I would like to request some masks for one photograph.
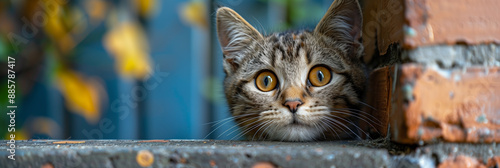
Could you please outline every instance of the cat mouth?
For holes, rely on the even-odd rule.
[[[292,123],[290,124],[299,124],[298,120],[297,122],[297,117],[294,115],[292,118]]]
[[[306,125],[301,123],[295,122],[297,123],[290,123],[289,126],[308,126]]]
[[[289,124],[289,125],[294,126],[306,126],[306,124],[304,124],[298,121],[297,117],[295,114],[292,116],[292,120]]]

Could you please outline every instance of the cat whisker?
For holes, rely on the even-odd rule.
[[[257,123],[261,120],[259,119],[256,120],[247,125],[243,126],[242,126],[238,129],[236,129],[229,133],[228,135],[231,135],[235,132],[239,130],[241,131],[239,132],[241,133],[237,134],[238,135],[244,132],[245,130],[246,132],[246,129],[242,131],[241,130],[242,128],[246,128],[251,127],[256,125],[253,125]]]
[[[332,110],[343,110],[352,111],[364,114],[365,116],[369,116],[376,120],[378,120],[378,118],[372,115],[367,112],[361,110],[349,108],[335,108]]]
[[[214,129],[205,136],[204,139],[205,139],[213,133],[218,129],[224,125],[234,120],[227,120],[227,121],[222,124],[221,124]]]
[[[358,117],[360,119],[364,121],[368,124],[373,128],[374,128],[375,131],[380,134],[380,133],[375,126],[373,126],[370,122]],[[364,133],[364,134],[368,136],[370,134],[368,134],[362,129],[357,126],[357,124],[351,123],[353,125],[358,129]],[[339,117],[331,114],[330,114],[328,115],[330,116]],[[340,116],[339,118],[341,118]],[[351,120],[350,122],[352,122]]]
[[[258,122],[260,121],[258,120],[250,124],[249,125],[247,129],[246,127],[246,129],[242,131],[234,137],[230,139],[233,140],[236,136],[236,139],[238,139],[242,136],[247,134],[249,132],[256,128],[263,123],[257,123]],[[256,123],[258,124],[252,125],[255,123]]]
[[[357,118],[363,121],[368,124],[373,128],[374,128],[376,132],[380,134],[380,133],[372,123],[374,121],[372,121],[368,119],[370,121],[364,120],[366,119],[355,115],[350,115]],[[339,111],[331,111],[331,112],[343,114],[347,114],[346,113]],[[330,114],[326,114],[329,115],[334,116],[336,115]],[[374,123],[375,124],[381,126],[380,124]]]
[[[240,115],[227,117],[223,119],[215,121],[209,122],[208,122],[202,125],[210,125],[208,124],[218,125],[220,123],[224,122],[224,121],[232,119],[241,117],[251,115],[255,115],[253,114],[244,114]]]
[[[335,130],[334,126],[335,127],[336,127],[342,130],[342,132],[347,132],[342,126],[341,128],[338,124],[340,123],[336,120],[328,117],[324,117],[325,120],[322,120],[328,122],[327,125],[336,134],[339,139],[341,139],[341,138],[337,132]],[[355,134],[352,130],[350,131],[354,134]],[[354,138],[350,133],[349,135]],[[342,125],[345,127],[346,127],[343,123]],[[334,127],[332,127],[333,125]]]
[[[254,17],[253,18],[259,25],[261,30],[257,30],[260,32],[263,32],[264,35],[267,35],[266,29],[265,29],[259,20]]]
[[[334,131],[336,130],[332,128],[329,124],[322,120],[319,120],[321,123],[327,126],[329,130],[333,131],[333,134],[334,132],[336,136],[337,134],[338,139],[341,139],[337,132],[338,131]]]
[[[279,112],[274,110],[267,110],[269,111],[264,111],[259,114],[261,116],[274,115],[279,114]]]
[[[359,103],[368,107],[372,109],[377,111],[377,109],[372,106],[371,106],[364,102],[358,100],[358,104]]]
[[[330,117],[334,117],[344,121],[352,125],[362,132],[363,134],[368,136],[370,134],[368,134],[359,127],[356,125],[358,124],[356,124],[351,121],[341,117],[333,115],[329,115]],[[356,135],[359,139],[363,139],[360,136],[356,134]],[[354,133],[351,129],[346,126],[348,130],[349,128],[349,130]],[[341,124],[345,126],[345,125],[341,123]]]
[[[371,123],[372,123],[378,126],[382,126],[381,125],[379,122],[375,121],[374,121],[371,119],[365,116],[360,116],[351,114],[350,111],[344,111],[332,110],[334,111],[329,111],[331,112],[340,114],[344,114],[349,115],[353,117],[357,118],[371,125]]]
[[[241,123],[242,124],[253,119],[257,119],[258,120],[251,122],[253,123],[247,124],[250,125],[255,124],[257,122],[261,120],[261,116],[257,116],[259,115],[257,112],[259,111],[254,111],[252,112],[248,112],[248,113],[256,116],[249,118],[248,118],[240,122],[239,122],[235,125],[230,128],[222,133],[216,138],[218,138],[223,135],[228,131],[232,130],[234,130],[226,135],[230,135],[232,134],[238,130],[240,130],[241,126],[242,127]],[[261,114],[267,112],[272,111],[273,110],[269,110],[265,111],[259,113]],[[240,128],[236,128],[238,125]],[[247,116],[249,115],[244,115]]]
[[[265,121],[260,127],[254,134],[252,138],[252,142],[254,139],[256,134],[263,128],[268,124],[269,124],[273,121]],[[259,139],[261,138],[260,136]]]
[[[332,111],[329,112],[341,113],[339,114],[346,114],[353,113],[351,110],[355,111],[359,113],[363,113],[360,115],[350,115],[352,116],[359,119],[363,121],[372,127],[376,132],[380,134],[380,133],[377,128],[371,124],[374,124],[380,127],[382,127],[381,121],[371,115],[363,111],[359,110],[352,109],[350,110],[337,110],[339,109]]]
[[[287,135],[283,136],[282,137],[280,140],[280,142],[283,142],[285,138],[286,137],[290,135],[290,132],[286,132],[284,133]]]
[[[213,133],[218,129],[224,125],[232,121],[235,121],[230,119],[235,119],[245,117],[252,115],[256,115],[252,113],[247,113],[249,114],[245,114],[229,117],[225,119],[223,119],[220,121],[219,121],[215,124],[214,124],[213,128],[214,126],[220,124],[221,125],[219,125],[220,126],[218,126],[205,136],[204,139],[205,139]],[[226,121],[224,122],[223,122],[221,121]]]
[[[319,129],[320,126],[321,128],[321,129],[326,131],[326,127],[325,129],[321,124],[317,123],[314,123],[314,127],[317,129]],[[327,139],[325,133],[324,135],[324,131],[321,131],[322,135],[323,135],[324,139]]]
[[[254,120],[252,119],[257,119],[257,120],[259,119],[258,115],[257,117],[253,117],[249,118],[237,123],[237,124],[233,126],[219,135],[217,138],[218,138],[223,135],[228,131],[231,130],[236,127],[239,126],[247,121]]]
[[[381,126],[380,122],[378,119],[371,115],[366,112],[360,110],[347,108],[333,108],[336,110],[329,112],[335,112],[337,113],[349,115],[359,119],[369,124],[371,127],[375,128],[377,128],[373,126],[372,123],[377,125],[380,126]],[[320,109],[326,110],[329,109],[325,107],[321,107],[319,108],[314,108],[315,111],[306,110],[306,111],[311,112],[316,112]],[[364,115],[355,115],[358,114],[351,111],[359,112],[357,113],[361,113]]]
[[[266,132],[267,129],[271,127],[272,124],[268,124],[270,125],[267,125],[265,129],[263,130],[259,136],[259,139],[262,139],[262,136],[264,132]],[[264,139],[267,138],[267,133],[265,138],[264,136]],[[271,123],[271,122],[270,121],[270,123]]]
[[[308,108],[304,109],[305,111],[313,113],[311,112],[319,112],[328,110],[328,107],[324,106],[320,106],[318,107]]]

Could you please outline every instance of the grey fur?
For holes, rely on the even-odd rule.
[[[224,55],[224,69],[226,73],[226,77],[224,81],[225,93],[231,112],[241,129],[243,134],[252,140],[269,140],[304,141],[342,139],[352,137],[357,133],[354,129],[355,122],[351,120],[355,113],[362,96],[366,79],[363,65],[360,59],[362,52],[360,40],[361,34],[361,14],[358,2],[354,0],[335,0],[324,17],[313,32],[307,31],[276,33],[264,37],[235,12],[225,7],[217,9],[217,31]],[[320,87],[311,86],[307,80],[310,69],[319,65],[323,65],[329,68],[332,74],[332,79],[327,85]],[[255,87],[255,77],[264,70],[275,72],[279,82],[276,89],[265,93]],[[292,91],[304,102],[299,108],[297,113],[293,114],[282,104],[289,98]],[[292,120],[297,120],[298,124],[292,124]]]

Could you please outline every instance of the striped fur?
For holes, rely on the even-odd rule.
[[[226,76],[224,81],[225,93],[231,112],[242,131],[242,135],[246,135],[251,140],[305,141],[343,139],[352,137],[356,137],[355,122],[351,120],[353,115],[357,115],[355,111],[360,103],[364,88],[366,77],[364,66],[360,60],[362,50],[361,39],[361,14],[358,2],[354,0],[335,0],[314,31],[305,30],[292,32],[276,33],[266,36],[261,34],[233,10],[225,7],[219,8],[217,12],[217,30],[224,56],[224,69]],[[321,87],[315,87],[308,84],[308,73],[315,65],[324,65],[330,68],[332,72],[331,82]],[[268,70],[275,73],[279,81],[277,89],[264,93],[255,87],[255,76],[264,70]],[[291,97],[298,97],[304,102],[294,115],[284,105],[284,101]]]

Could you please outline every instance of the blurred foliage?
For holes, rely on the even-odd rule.
[[[317,23],[320,20],[313,20],[310,18],[316,18],[320,19],[324,14],[324,12],[322,4],[315,3],[308,0],[258,0],[264,2],[274,3],[281,6],[285,11],[285,20],[282,24],[280,29],[288,29],[299,26],[304,26],[303,24]]]
[[[27,138],[26,135],[33,135],[37,136],[40,135],[44,135],[50,137],[58,137],[58,133],[59,135],[61,131],[61,128],[53,119],[45,117],[37,117],[29,121],[29,124],[28,122],[23,130],[25,133],[24,137]]]
[[[199,27],[206,30],[210,27],[209,26],[206,6],[203,2],[195,0],[196,1],[191,1],[187,3],[181,8],[180,15],[183,21],[193,26]]]
[[[129,22],[125,22],[115,26],[105,35],[104,39],[104,43],[107,50],[113,55],[116,60],[116,67],[118,72],[123,76],[132,78],[141,79],[147,78],[151,71],[151,66],[149,52],[149,46],[147,41],[146,36],[142,29],[137,23]]]
[[[217,77],[207,77],[202,83],[202,94],[204,97],[205,98],[212,103],[217,104],[221,104],[225,102],[224,89],[223,82],[221,82],[224,80]]]
[[[57,79],[56,83],[63,96],[66,98],[66,103],[70,111],[74,112],[82,116],[90,123],[95,124],[98,120],[100,116],[99,108],[103,99],[107,96],[102,96],[105,92],[101,85],[97,80],[93,79],[85,79],[82,75],[77,72],[71,70],[61,69],[56,72]]]
[[[140,16],[141,15],[143,17],[149,17],[155,14],[158,10],[157,8],[159,5],[158,6],[159,1],[155,0],[133,0],[134,4],[134,5],[137,9]]]
[[[91,67],[94,65],[86,65],[75,62],[75,53],[81,42],[95,31],[98,27],[102,27],[107,23],[112,23],[102,41],[105,49],[114,56],[116,70],[121,76],[131,80],[145,80],[151,74],[151,64],[147,36],[143,29],[144,23],[149,17],[153,16],[160,1],[154,0],[143,1],[139,0],[131,0],[134,5],[129,5],[135,10],[130,10],[126,1],[87,0],[83,1],[35,0],[21,0],[17,1],[0,1],[0,29],[2,33],[0,37],[0,65],[6,64],[7,55],[25,60],[22,64],[18,62],[16,67],[17,99],[27,94],[33,85],[33,80],[42,76],[55,88],[59,91],[64,98],[66,108],[71,112],[85,118],[88,123],[95,124],[101,118],[101,110],[108,100],[102,81],[98,78],[78,71],[74,65]],[[25,139],[37,134],[45,134],[53,137],[60,126],[51,119],[37,117],[21,125],[19,120],[16,124],[16,139]],[[6,106],[6,96],[0,96],[0,105]],[[2,117],[0,124],[5,126],[9,122],[8,118]],[[6,86],[6,77],[2,76],[0,86]],[[1,129],[0,134],[9,136],[7,130]],[[125,15],[129,17],[119,18],[110,16]],[[6,93],[5,87],[1,87],[0,92]],[[24,29],[29,29],[28,36]],[[123,11],[127,13],[117,13]]]
[[[148,25],[147,20],[158,12],[159,3],[166,2],[157,0],[135,0],[121,1],[99,0],[13,0],[9,1],[0,1],[0,60],[0,66],[5,66],[8,55],[25,62],[16,64],[16,81],[17,105],[30,92],[36,82],[42,83],[50,93],[54,89],[60,93],[64,99],[64,106],[67,111],[82,117],[90,124],[95,124],[103,116],[102,111],[109,100],[104,88],[104,84],[98,77],[86,73],[79,70],[94,68],[90,63],[76,62],[78,53],[83,41],[99,37],[99,42],[114,60],[113,66],[115,71],[123,78],[132,82],[148,79],[152,74],[152,63],[146,30]],[[285,18],[280,27],[285,29],[310,23],[318,23],[310,18],[321,18],[324,12],[322,5],[305,0],[258,0],[279,5],[283,10]],[[37,116],[16,123],[16,139],[25,139],[41,134],[51,137],[57,136],[57,132],[65,128],[52,119]],[[198,0],[187,0],[178,12],[181,20],[190,25],[205,30],[209,30],[210,15],[206,1]],[[213,103],[224,103],[224,98],[221,80],[215,77],[210,77],[202,81],[203,95]],[[5,75],[1,73],[0,84],[0,90],[2,94],[7,92]],[[0,106],[5,107],[7,103],[7,96],[0,96]],[[0,121],[0,125],[8,125],[9,119],[3,116]],[[0,129],[0,135],[8,135],[7,129]],[[26,36],[25,29],[29,29]]]

